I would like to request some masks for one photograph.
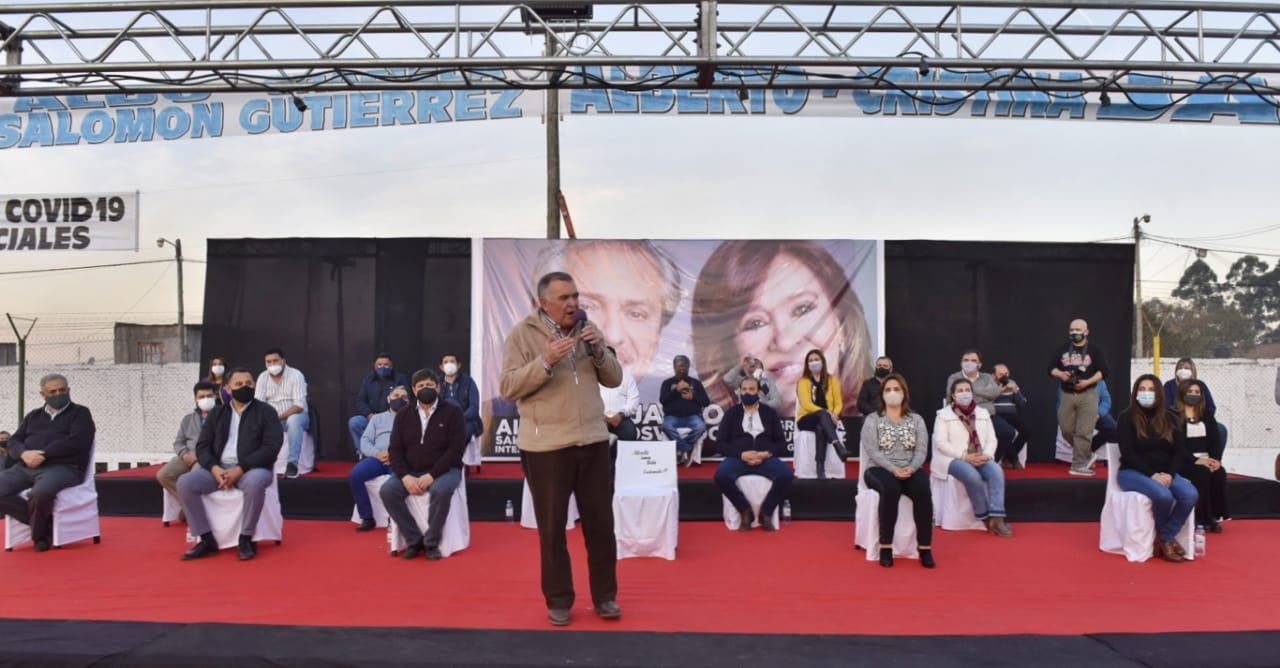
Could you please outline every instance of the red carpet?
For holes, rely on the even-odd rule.
[[[799,522],[776,534],[727,532],[720,523],[682,523],[679,560],[629,559],[619,563],[624,622],[607,624],[590,614],[580,530],[569,532],[580,596],[571,630],[924,635],[981,634],[1060,634],[1242,630],[1278,627],[1271,609],[1280,592],[1280,571],[1269,561],[1280,521],[1235,521],[1210,539],[1208,559],[1186,564],[1132,563],[1097,551],[1097,524],[1018,524],[1016,539],[1002,540],[977,532],[943,532],[935,540],[940,568],[928,572],[912,560],[900,560],[892,570],[882,569],[852,547],[852,523]],[[183,563],[176,558],[185,547],[182,527],[162,528],[156,519],[103,518],[103,544],[82,543],[35,555],[28,546],[0,556],[8,580],[2,617],[339,626],[391,626],[518,629],[548,629],[539,595],[536,532],[501,523],[472,523],[472,547],[440,562],[395,560],[385,555],[385,533],[355,534],[348,523],[287,521],[284,546],[261,545],[258,560],[242,564],[230,550],[206,561]]]
[[[1069,465],[1056,463],[1033,463],[1021,470],[1005,470],[1006,479],[1078,479],[1067,473]],[[469,478],[486,480],[519,479],[523,477],[518,462],[494,462],[484,464],[477,475],[472,468],[467,473]],[[319,469],[303,478],[345,478],[354,463],[350,462],[325,461],[320,463]],[[708,461],[702,465],[679,469],[679,478],[687,480],[709,480],[713,478],[717,462]],[[97,477],[122,478],[132,478],[136,477],[153,478],[161,465],[157,465],[100,473]],[[859,466],[858,462],[849,462],[846,466],[846,478],[858,476]],[[1105,480],[1105,467],[1099,467],[1099,478]]]

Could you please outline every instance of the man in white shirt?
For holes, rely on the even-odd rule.
[[[264,358],[266,370],[257,377],[255,398],[270,405],[276,410],[288,443],[286,477],[295,479],[298,475],[298,463],[305,435],[310,426],[307,404],[307,383],[301,371],[287,365],[282,349],[274,348],[267,351]]]
[[[604,421],[609,432],[617,436],[619,441],[634,441],[638,439],[638,430],[632,418],[640,407],[639,393],[635,377],[623,366],[622,383],[614,389],[600,384],[600,394],[604,407]],[[607,346],[610,353],[614,353],[612,346]]]

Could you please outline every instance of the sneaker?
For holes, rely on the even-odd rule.
[[[1095,471],[1087,469],[1079,470],[1081,469],[1069,468],[1069,474],[1077,476],[1091,477],[1096,475]]]
[[[291,479],[295,479],[299,476],[298,472],[298,468],[296,463],[288,463],[285,473],[285,477]]]

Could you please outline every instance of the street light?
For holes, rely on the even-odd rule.
[[[187,339],[186,335],[184,311],[183,267],[182,244],[181,239],[169,240],[162,237],[157,239],[157,248],[163,248],[167,243],[175,248],[175,260],[177,264],[178,316],[178,324],[180,349],[179,362],[185,362],[187,355]]]
[[[1133,218],[1133,228],[1135,271],[1135,302],[1136,306],[1135,327],[1135,358],[1142,358],[1144,349],[1143,340],[1143,320],[1141,283],[1140,244],[1142,235],[1140,224],[1145,223],[1150,223],[1151,217],[1148,213]]]

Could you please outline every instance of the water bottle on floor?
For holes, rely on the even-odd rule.
[[[513,503],[509,498],[505,503],[505,507],[504,511],[505,521],[509,524],[513,523],[514,519],[514,508]]]
[[[1194,556],[1197,558],[1203,558],[1206,553],[1206,529],[1204,525],[1197,524],[1195,528],[1194,539]]]
[[[782,520],[784,524],[790,524],[792,517],[792,509],[790,500],[784,500],[782,511]]]

